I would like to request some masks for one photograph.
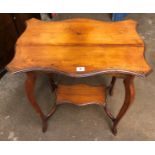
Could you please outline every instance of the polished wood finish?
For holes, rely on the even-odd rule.
[[[70,76],[79,77],[97,74],[102,73],[118,73],[131,74],[139,76],[144,76],[149,73],[151,69],[146,62],[144,58],[144,44],[142,40],[139,36],[136,31],[136,22],[132,20],[123,21],[119,22],[107,22],[99,21],[88,19],[73,19],[61,21],[47,22],[42,21],[33,19],[27,21],[27,29],[21,36],[18,40],[16,44],[16,54],[13,60],[7,67],[9,71],[14,72],[38,70],[44,70],[67,74]],[[83,67],[86,69],[82,72],[78,72],[76,67]]]
[[[115,134],[117,134],[117,126],[119,122],[129,108],[130,106],[133,102],[135,95],[134,85],[133,80],[134,80],[134,76],[130,76],[124,79],[125,93],[125,99],[124,103],[114,121],[114,126],[113,124],[112,132]]]
[[[117,133],[117,128],[118,124],[122,118],[125,114],[127,110],[128,110],[130,106],[133,102],[135,96],[135,92],[133,80],[134,80],[134,76],[129,76],[131,75],[127,76],[124,80],[125,92],[125,98],[124,103],[121,108],[117,116],[115,117],[113,116],[107,108],[107,104],[106,103],[104,107],[105,111],[109,117],[113,122],[112,131],[115,136]]]
[[[54,105],[51,109],[49,113],[48,112],[47,116],[43,113],[39,105],[36,100],[34,93],[35,84],[36,82],[37,74],[36,74],[33,72],[28,72],[27,75],[27,80],[25,82],[25,88],[27,96],[30,102],[34,109],[40,117],[42,121],[42,130],[44,133],[47,129],[47,120],[53,115],[56,110],[56,104],[54,104]]]
[[[27,21],[27,29],[25,32],[18,41],[17,44],[26,45],[58,45],[113,45],[127,45],[140,46],[144,46],[143,40],[139,36],[136,31],[136,25],[137,25],[136,21],[132,20],[128,20],[119,22],[109,22],[99,21],[91,19],[71,19],[60,21],[42,21],[35,19],[31,19]]]
[[[82,105],[95,104],[103,105],[105,102],[105,88],[102,86],[89,86],[85,84],[66,85],[60,85],[62,84],[58,85],[58,88],[56,92],[57,103],[59,104],[64,103],[70,103],[78,105]]]
[[[142,40],[136,32],[136,21],[130,20],[119,22],[106,22],[87,19],[74,19],[56,22],[45,22],[34,19],[32,19],[27,22],[27,28],[18,40],[16,44],[16,53],[14,59],[7,67],[9,71],[14,73],[19,72],[27,72],[27,79],[25,84],[26,92],[31,104],[35,110],[40,116],[43,126],[43,132],[45,132],[47,128],[47,121],[50,116],[52,116],[56,109],[56,106],[62,103],[72,103],[78,105],[97,104],[102,106],[113,123],[112,131],[116,136],[118,124],[132,103],[135,95],[133,80],[135,76],[145,77],[151,70],[144,57],[144,44]],[[116,78],[121,78],[124,80],[125,92],[125,100],[117,116],[115,117],[111,114],[107,107],[106,99],[107,95],[106,91],[103,85],[97,86],[89,86],[84,84],[66,85],[56,83],[53,79],[53,73],[61,73],[73,77],[85,77],[97,74],[103,74],[112,77],[112,81],[108,89],[110,96],[112,94],[116,80]],[[51,89],[56,95],[56,101],[47,116],[43,113],[34,96],[34,89],[37,76],[36,71],[43,71],[49,78],[49,82]]]

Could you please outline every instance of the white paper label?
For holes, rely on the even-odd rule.
[[[76,71],[78,72],[82,72],[85,71],[85,67],[76,67]]]

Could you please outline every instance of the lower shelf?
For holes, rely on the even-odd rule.
[[[73,85],[58,85],[58,87],[56,91],[56,99],[57,104],[68,103],[70,103],[78,105],[97,104],[102,104],[102,106],[105,102],[105,90],[104,86],[92,86],[84,84],[75,84]]]

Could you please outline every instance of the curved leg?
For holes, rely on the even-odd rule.
[[[113,94],[113,92],[116,80],[116,77],[112,77],[112,79],[109,89],[109,93],[111,97]]]
[[[50,116],[53,116],[51,115],[55,112],[56,108],[55,105],[53,109],[52,107],[53,111],[52,109],[49,115],[45,116],[37,102],[35,98],[34,91],[36,80],[37,77],[35,73],[33,72],[27,72],[27,79],[25,83],[25,87],[27,95],[28,98],[35,111],[38,113],[42,121],[42,130],[44,133],[47,129],[47,121]]]
[[[57,85],[53,79],[52,76],[54,75],[52,73],[48,73],[47,76],[48,76],[50,89],[52,92],[52,93],[57,89]],[[47,116],[49,118],[53,115],[56,110],[56,109],[58,105],[56,105],[56,101],[54,105],[55,106],[53,106]]]
[[[53,115],[56,110],[57,107],[56,102],[55,104],[51,109],[47,116],[47,118],[49,118]]]
[[[125,99],[124,103],[119,112],[117,116],[113,122],[112,132],[116,135],[117,133],[117,126],[121,119],[124,115],[128,109],[129,107],[132,103],[134,99],[135,93],[133,79],[134,81],[134,77],[132,76],[128,76],[128,77],[124,79],[125,93]]]
[[[105,111],[108,117],[113,121],[115,120],[114,116],[112,115],[107,107],[107,103],[105,103],[104,108]]]

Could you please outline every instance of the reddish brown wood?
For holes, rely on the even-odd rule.
[[[117,116],[113,122],[113,124],[112,131],[115,136],[117,133],[117,126],[121,119],[125,114],[127,110],[128,110],[130,106],[133,102],[135,95],[134,85],[133,80],[134,80],[134,76],[128,76],[128,77],[124,79],[125,93],[125,99],[124,103],[119,112]]]
[[[134,76],[132,76],[128,75],[130,76],[125,76],[124,78],[125,94],[125,98],[124,103],[121,108],[117,116],[115,117],[117,118],[114,117],[107,107],[107,102],[104,106],[104,109],[108,117],[113,121],[112,132],[115,136],[117,133],[117,126],[121,119],[125,114],[128,109],[133,102],[135,94],[133,79],[134,79]],[[112,84],[114,81],[113,79]]]
[[[56,106],[54,103],[54,105],[51,109],[47,116],[43,113],[40,107],[37,102],[34,94],[34,90],[37,76],[36,75],[34,72],[27,72],[27,79],[25,83],[25,85],[27,96],[33,108],[39,115],[42,121],[42,130],[44,133],[47,129],[47,122],[48,118],[49,118],[53,115],[56,110]]]
[[[107,107],[107,102],[104,106],[104,109],[108,117],[113,121],[115,120],[115,118],[111,113]]]
[[[105,88],[102,86],[92,86],[84,84],[65,85],[60,84],[62,85],[58,85],[58,88],[56,92],[57,99],[56,100],[57,104],[66,103],[70,103],[75,104],[80,106],[84,105],[93,104],[104,105],[105,101]]]
[[[29,71],[37,71],[37,70],[55,73],[60,73],[74,77],[85,77],[97,74],[108,74],[113,76],[110,88],[110,94],[112,94],[116,78],[120,76],[124,78],[125,92],[125,101],[118,114],[115,119],[108,110],[105,104],[104,108],[108,116],[112,119],[113,123],[112,131],[115,135],[117,132],[117,125],[126,112],[133,100],[134,96],[134,89],[133,80],[134,76],[145,76],[152,70],[145,60],[144,53],[144,43],[136,31],[136,24],[134,21],[130,20],[114,23],[99,21],[88,19],[73,19],[55,22],[45,22],[34,19],[32,19],[27,22],[27,28],[18,40],[16,44],[16,53],[14,59],[6,68],[11,72],[28,72],[27,74],[26,89],[28,97],[34,109],[41,117],[43,124],[43,131],[46,131],[47,127],[47,119],[52,116],[56,109],[56,103],[47,116],[46,117],[35,100],[34,91],[36,77],[35,73]],[[96,103],[103,105],[105,96],[102,86],[95,88],[90,86],[82,85],[67,86],[59,85],[56,94],[58,103],[66,102],[71,101],[70,102],[78,105],[82,105]],[[52,93],[56,88],[57,86],[52,78],[50,84],[52,87]],[[83,70],[78,71],[81,67]]]
[[[136,22],[132,20],[123,21],[119,22],[108,22],[100,21],[89,19],[73,19],[61,21],[48,22],[32,19],[27,22],[27,27],[25,31],[21,36],[16,43],[16,52],[15,56],[13,60],[6,68],[11,72],[15,72],[35,70],[47,70],[66,74],[70,76],[78,77],[97,74],[102,73],[116,73],[133,74],[139,76],[144,76],[150,72],[151,68],[147,63],[144,57],[144,45],[143,41],[140,37],[136,31]],[[82,72],[77,70],[78,67],[83,67],[84,69]]]
[[[47,115],[47,119],[49,119],[55,112],[58,105],[56,105],[56,101],[54,105],[55,106],[53,106]]]
[[[42,129],[44,133],[47,129],[47,121],[46,117],[43,113],[35,98],[34,93],[35,84],[36,80],[36,75],[32,72],[28,72],[27,75],[27,79],[25,84],[27,96],[29,100],[35,111],[39,114],[42,121]]]

